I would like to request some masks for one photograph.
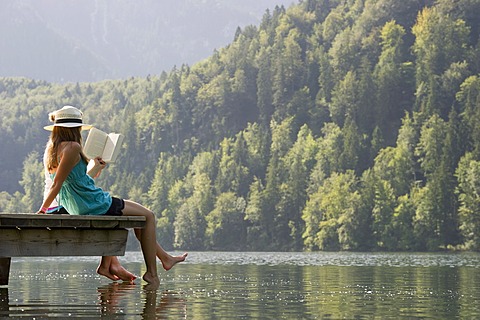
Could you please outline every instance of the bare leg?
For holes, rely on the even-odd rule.
[[[137,278],[136,276],[124,268],[120,263],[117,257],[113,256],[111,260],[110,268],[109,269],[110,273],[116,276],[122,280],[124,281],[131,282]]]
[[[162,263],[163,268],[167,271],[171,269],[177,263],[185,261],[186,257],[187,257],[188,253],[185,253],[181,255],[177,256],[173,256],[166,252],[157,241],[156,248],[156,255],[160,260]],[[142,229],[134,229],[135,234],[138,240],[141,238]]]
[[[139,204],[131,201],[125,200],[125,207],[123,210],[123,215],[128,216],[142,216],[146,218],[146,224],[141,234],[140,242],[147,269],[142,279],[151,284],[158,286],[160,283],[157,272],[156,259],[156,245],[155,220],[152,212]]]
[[[115,275],[110,272],[110,268],[112,261],[113,256],[102,256],[102,258],[98,267],[97,268],[97,273],[106,277],[114,281],[120,280],[119,279],[119,277]]]

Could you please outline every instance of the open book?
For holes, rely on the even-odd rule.
[[[106,162],[115,162],[122,144],[124,137],[122,134],[112,133],[108,134],[94,127],[90,129],[90,130],[84,145],[83,150],[86,156],[91,159],[98,157],[100,157]]]

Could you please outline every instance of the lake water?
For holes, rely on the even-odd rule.
[[[20,317],[30,319],[62,318],[151,319],[377,319],[480,319],[480,255],[475,253],[448,254],[380,253],[254,253],[190,252],[187,262],[176,266],[168,272],[160,271],[161,286],[154,291],[137,279],[135,284],[116,283],[95,274],[98,258],[86,257],[13,258],[11,267],[9,286],[0,287],[0,318]],[[137,275],[143,274],[144,266],[140,252],[128,252],[125,257],[120,257],[122,264]]]

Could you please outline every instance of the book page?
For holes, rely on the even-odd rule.
[[[115,162],[116,159],[119,153],[124,137],[123,135],[115,133],[110,133],[107,138],[104,149],[102,159],[107,162]]]
[[[85,154],[88,158],[92,159],[99,156],[102,157],[105,145],[107,138],[107,134],[100,130],[95,128],[91,128],[87,137],[83,150]]]

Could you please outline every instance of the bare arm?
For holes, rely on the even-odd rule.
[[[42,204],[41,209],[36,213],[45,213],[44,208],[48,208],[60,191],[62,185],[72,170],[81,158],[80,155],[81,149],[81,145],[75,142],[64,143],[64,146],[60,153],[60,162],[56,170],[55,178],[53,180],[50,190],[47,195]]]
[[[94,166],[86,173],[93,178],[97,178],[100,174],[102,170],[106,167],[106,162],[101,159],[103,158],[97,157],[94,160],[93,158],[94,164]]]

